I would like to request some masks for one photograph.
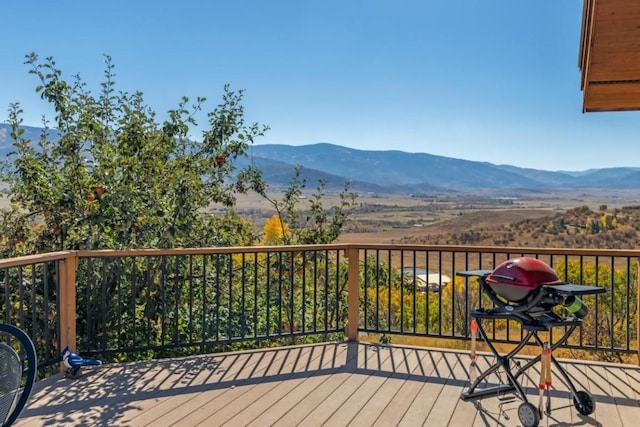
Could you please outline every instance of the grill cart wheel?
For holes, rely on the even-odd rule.
[[[524,427],[538,427],[540,420],[540,414],[538,409],[532,404],[528,402],[523,402],[518,408],[518,416],[520,421]]]
[[[593,413],[595,409],[595,401],[593,397],[589,392],[585,390],[580,390],[582,391],[577,391],[576,395],[573,400],[574,405],[577,411],[582,415],[589,415]]]

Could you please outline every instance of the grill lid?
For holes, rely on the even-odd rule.
[[[511,301],[517,302],[526,299],[531,293],[535,291],[543,285],[564,283],[550,266],[543,262],[537,259],[528,257],[521,257],[505,261],[498,265],[485,280],[498,295]]]

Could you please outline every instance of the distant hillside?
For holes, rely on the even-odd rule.
[[[11,132],[11,128],[8,124],[0,123],[0,154],[4,159],[11,150],[13,142],[10,136]],[[33,141],[37,141],[40,139],[43,129],[38,127],[23,126],[22,128],[24,131],[23,138],[28,139]],[[52,138],[57,138],[57,131],[50,128],[49,132]]]
[[[311,145],[293,146],[274,144],[255,145],[251,148],[252,158],[240,160],[239,166],[252,162],[263,170],[266,181],[273,187],[285,186],[292,178],[295,165],[302,165],[312,187],[320,179],[326,180],[328,189],[342,188],[347,180],[354,191],[374,192],[414,193],[464,191],[499,191],[506,195],[520,191],[541,192],[551,189],[573,189],[586,188],[609,189],[640,189],[640,167],[628,167],[597,169],[582,171],[548,171],[464,160],[423,153],[409,153],[395,150],[383,151],[359,150],[326,143],[320,143]],[[0,124],[0,155],[5,157],[11,149],[10,128],[5,124]],[[41,128],[25,127],[25,138],[39,140]]]
[[[551,188],[588,188],[621,189],[640,188],[640,167],[596,169],[581,172],[547,171],[463,160],[422,153],[410,153],[399,151],[376,151],[358,150],[326,143],[321,143],[312,145],[294,146],[271,144],[253,146],[253,156],[279,160],[287,163],[300,164],[306,167],[324,171],[351,179],[379,184],[386,187],[391,183],[413,189],[422,188],[457,190],[493,190],[526,189],[533,191],[540,191]]]
[[[323,143],[303,146],[271,145],[257,145],[253,147],[253,156],[276,159],[289,163],[296,164],[352,179],[387,186],[391,184],[402,186],[455,189],[505,188],[532,187],[540,184],[538,182],[524,176],[501,169],[491,164],[450,158],[421,153],[408,153],[400,151],[372,151],[358,150],[330,144]]]
[[[262,171],[264,179],[273,189],[285,188],[295,175],[295,165],[265,158],[255,157],[253,159],[245,158],[238,159],[236,163],[238,167],[244,167],[252,163]],[[389,188],[378,185],[372,183],[350,180],[344,177],[331,174],[311,168],[303,168],[302,175],[308,179],[307,189],[314,190],[320,180],[326,181],[326,190],[339,190],[343,189],[346,182],[349,182],[349,187],[351,191],[362,192],[388,192]]]
[[[594,169],[576,172],[553,172],[519,168],[506,165],[500,165],[499,167],[506,170],[523,175],[552,187],[593,188],[604,188],[627,189],[640,188],[640,167],[625,167]]]
[[[424,228],[423,233],[394,240],[390,243],[415,244],[439,244],[501,246],[581,248],[624,249],[637,248],[640,243],[640,209],[633,207],[604,211],[595,211],[586,206],[582,206],[560,213],[555,213],[548,216],[535,216],[507,224],[487,221],[488,211],[476,211]],[[506,210],[502,215],[506,217],[508,213],[515,214]],[[429,232],[432,227],[434,232]]]

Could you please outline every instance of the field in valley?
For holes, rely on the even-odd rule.
[[[411,195],[407,194],[359,194],[356,200],[358,206],[338,241],[357,243],[389,243],[450,244],[465,243],[446,241],[445,236],[458,236],[471,233],[481,232],[487,235],[504,232],[510,225],[529,220],[549,218],[580,206],[586,206],[595,211],[602,210],[603,205],[609,211],[627,206],[640,206],[640,190],[611,191],[607,190],[559,190],[551,193],[524,192],[518,195],[514,190],[506,194],[492,193],[476,194],[464,193]],[[275,213],[274,207],[256,193],[239,197],[237,208],[240,214],[254,222],[259,233],[265,221]],[[328,208],[339,202],[338,193],[327,192],[323,199],[324,206]],[[0,197],[0,209],[7,209],[10,204],[6,194]],[[310,191],[299,200],[299,206],[304,207],[312,196]],[[209,211],[214,214],[222,212],[224,208],[212,206]],[[526,236],[519,241],[515,238],[514,245],[527,245]],[[275,191],[271,196],[276,201],[283,196]],[[474,244],[492,243],[475,241],[466,243]]]
[[[473,232],[481,230],[486,233],[505,229],[511,225],[528,220],[550,218],[574,208],[586,206],[597,212],[605,206],[607,211],[640,204],[640,191],[569,190],[544,194],[529,192],[520,196],[496,194],[438,194],[432,195],[370,194],[360,194],[357,199],[358,207],[338,242],[366,243],[442,243],[442,236]],[[238,210],[253,221],[258,229],[275,211],[270,204],[256,195],[249,195],[239,199]],[[338,201],[337,194],[327,194],[323,203],[327,208]],[[300,207],[309,202],[307,197],[300,200]],[[526,245],[526,240],[514,243]],[[280,197],[276,192],[274,199]],[[212,208],[214,212],[220,209]]]

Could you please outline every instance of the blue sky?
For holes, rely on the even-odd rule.
[[[118,90],[143,92],[148,105],[160,115],[176,105],[181,96],[207,96],[211,109],[218,101],[225,82],[237,89],[245,89],[246,118],[272,127],[258,143],[307,144],[326,142],[362,149],[422,152],[458,158],[550,170],[577,170],[621,166],[640,166],[640,146],[637,135],[639,112],[583,114],[578,61],[582,0],[540,0],[532,1],[496,0],[345,0],[123,1],[26,0],[3,2],[0,35],[4,44],[0,56],[0,121],[6,121],[8,103],[19,101],[25,111],[25,124],[39,126],[43,114],[53,118],[47,105],[33,92],[37,83],[23,63],[25,54],[34,51],[42,57],[53,56],[66,77],[78,73],[96,93],[104,71],[103,53],[113,56]]]

